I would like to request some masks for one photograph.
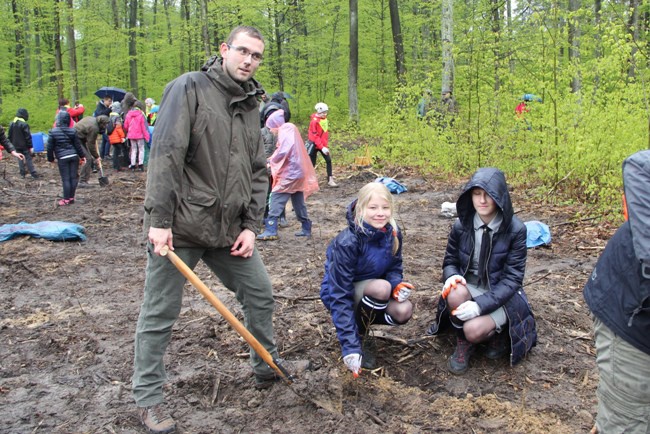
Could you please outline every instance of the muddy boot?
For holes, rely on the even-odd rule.
[[[460,332],[457,337],[457,342],[455,351],[448,360],[448,368],[451,373],[457,375],[462,375],[468,370],[470,358],[475,349],[474,345],[465,339],[464,333]]]
[[[161,403],[153,406],[141,408],[139,410],[141,422],[142,422],[150,433],[156,433],[161,434],[168,433],[172,433],[176,431],[176,425],[173,419],[165,411]]]
[[[311,232],[312,222],[309,220],[307,220],[302,222],[302,226],[301,230],[295,233],[295,236],[300,237],[309,237],[311,236]]]
[[[328,179],[328,186],[332,188],[337,188],[339,187],[337,183],[334,181],[334,177],[332,176],[331,175]]]
[[[258,240],[262,240],[266,241],[273,240],[278,240],[277,230],[278,232],[277,223],[277,218],[268,218],[265,222],[265,230],[255,238]]]
[[[274,363],[282,366],[291,377],[299,376],[311,368],[311,362],[308,360],[298,360],[290,361],[279,359]],[[277,381],[281,380],[281,377],[274,371],[264,374],[255,374],[255,388],[259,390],[266,389],[272,386]]]
[[[503,332],[495,334],[488,342],[487,349],[484,355],[489,359],[496,360],[501,358],[508,353],[508,337],[507,332],[503,331]]]
[[[363,352],[362,361],[362,368],[371,370],[376,368],[376,344],[373,338],[366,336],[363,341],[362,346],[362,354]]]

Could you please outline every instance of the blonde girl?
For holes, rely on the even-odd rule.
[[[320,296],[326,308],[330,311],[340,344],[345,365],[356,376],[363,368],[373,369],[375,356],[367,338],[368,328],[372,323],[393,326],[404,324],[411,318],[413,307],[408,298],[414,286],[403,281],[402,262],[402,235],[393,217],[394,209],[393,197],[385,185],[378,183],[369,183],[360,190],[357,197],[347,208],[347,227],[332,240],[327,249],[324,277],[321,286]]]

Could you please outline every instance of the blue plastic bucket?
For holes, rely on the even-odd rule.
[[[32,136],[33,152],[44,152],[45,150],[45,144],[47,140],[47,134],[40,132],[36,132],[38,133],[34,133],[30,136]]]

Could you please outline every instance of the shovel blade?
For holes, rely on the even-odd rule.
[[[99,185],[103,187],[109,185],[109,181],[108,177],[104,177],[99,177]]]

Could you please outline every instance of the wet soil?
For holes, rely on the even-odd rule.
[[[308,199],[308,210],[314,222],[313,237],[307,241],[292,235],[300,226],[289,212],[290,227],[281,229],[279,241],[257,243],[273,281],[276,308],[274,320],[276,339],[284,359],[311,359],[314,368],[290,386],[280,383],[265,391],[254,390],[246,344],[189,283],[185,288],[183,307],[165,358],[168,374],[166,405],[183,433],[409,433],[432,432],[457,433],[586,433],[593,424],[597,380],[590,314],[580,293],[597,257],[615,228],[576,215],[588,216],[589,210],[538,203],[516,188],[511,191],[516,211],[522,220],[540,220],[552,227],[552,246],[528,250],[525,287],[537,319],[539,342],[525,361],[511,368],[507,360],[489,361],[480,351],[472,358],[470,370],[463,376],[450,375],[445,365],[455,343],[451,333],[429,338],[424,333],[433,318],[439,290],[442,258],[452,219],[440,216],[441,203],[455,200],[463,182],[437,179],[402,169],[383,169],[382,174],[350,167],[336,167],[340,189],[325,188],[324,168],[318,167],[323,189]],[[130,392],[134,331],[142,297],[146,249],[141,231],[146,174],[106,170],[110,184],[79,190],[74,206],[56,207],[61,188],[58,170],[39,155],[35,162],[43,177],[37,180],[19,178],[16,162],[6,155],[0,163],[0,223],[36,222],[50,219],[82,224],[89,239],[84,242],[53,242],[22,236],[0,244],[0,433],[143,433]],[[416,313],[409,323],[399,328],[375,327],[379,366],[355,379],[344,369],[332,321],[318,298],[326,245],[345,225],[345,208],[361,186],[379,174],[395,177],[410,189],[397,197],[398,221],[404,231],[404,277],[418,288],[412,296]],[[194,271],[241,320],[238,302],[202,264]]]

